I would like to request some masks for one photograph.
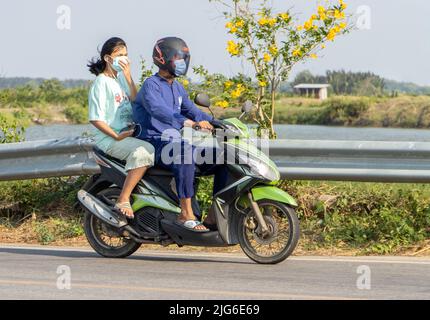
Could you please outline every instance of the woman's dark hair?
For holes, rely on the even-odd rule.
[[[104,60],[104,56],[107,55],[111,55],[117,47],[122,46],[127,47],[125,41],[120,38],[116,37],[112,37],[105,42],[100,53],[100,58],[94,58],[90,60],[88,65],[89,71],[97,76],[105,70],[106,66],[106,61]]]

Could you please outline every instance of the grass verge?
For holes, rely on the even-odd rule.
[[[298,199],[299,206],[297,210],[301,223],[302,235],[297,254],[364,255],[408,255],[417,253],[430,254],[430,205],[428,201],[430,194],[430,186],[415,184],[389,184],[333,182],[297,182],[283,181],[280,186]],[[83,233],[81,213],[72,210],[77,191],[86,177],[66,179],[62,178],[0,183],[0,243],[18,243],[68,245],[86,245]],[[198,196],[205,211],[210,204],[211,181],[207,180],[201,184]],[[214,251],[227,251],[232,252],[241,251],[237,246],[226,249],[215,249]],[[208,250],[204,248],[187,248],[182,250]]]

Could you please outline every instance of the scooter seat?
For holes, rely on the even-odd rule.
[[[146,175],[157,176],[170,176],[174,177],[172,171],[156,166],[151,168],[147,171]],[[94,152],[99,155],[122,166],[126,166],[126,161],[118,159],[107,154],[100,149],[94,145],[93,150]],[[196,175],[200,175],[200,171],[198,167],[196,167]]]

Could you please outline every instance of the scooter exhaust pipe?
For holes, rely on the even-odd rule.
[[[95,197],[84,190],[80,190],[77,195],[79,201],[89,212],[93,214],[104,222],[112,226],[117,228],[121,228],[128,225],[127,219],[119,216],[112,211],[112,208],[107,205]]]

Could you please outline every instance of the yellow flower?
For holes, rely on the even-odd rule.
[[[270,53],[274,56],[277,55],[278,51],[278,49],[276,45],[273,45],[269,47],[269,49]]]
[[[276,19],[274,18],[270,18],[270,19],[266,17],[261,18],[258,22],[261,25],[259,26],[264,26],[269,25],[273,27],[275,25],[276,21]]]
[[[310,19],[313,20],[317,20],[318,18],[318,16],[314,14],[315,15],[312,15]]]
[[[268,20],[268,24],[272,27],[276,24],[276,20],[277,19],[273,18]]]
[[[321,49],[325,49],[326,47],[325,43],[324,45],[323,43],[321,46]]]
[[[336,34],[341,32],[342,29],[341,28],[339,25],[337,25],[333,27],[333,29]]]
[[[245,89],[242,84],[238,84],[235,90],[231,92],[231,97],[235,99],[239,98],[245,90]]]
[[[233,82],[229,80],[225,82],[224,85],[226,89],[229,89],[233,84]]]
[[[306,21],[304,25],[305,30],[307,30],[307,31],[313,28],[313,20],[311,19],[307,21]]]
[[[336,30],[334,29],[336,28],[334,28],[330,30],[327,36],[327,39],[333,41],[335,38],[337,34]]]
[[[187,87],[189,85],[189,81],[186,79],[184,79],[181,81],[184,87]]]
[[[300,26],[297,26],[297,30],[299,31],[303,30],[303,26],[302,25],[298,25]]]
[[[302,55],[302,53],[300,49],[301,48],[297,48],[293,51],[292,55],[295,57],[301,57]]]
[[[238,90],[234,90],[233,92],[232,90],[231,97],[235,99],[236,99],[240,97],[242,93],[242,92]]]
[[[264,26],[268,24],[268,19],[264,17],[262,18],[258,21],[258,22],[260,26]]]
[[[344,22],[343,22],[339,24],[339,28],[342,30],[346,28],[347,26],[348,25]]]
[[[267,86],[267,82],[265,81],[259,81],[259,86],[262,87],[266,87]]]
[[[242,28],[244,25],[244,21],[242,20],[240,20],[236,22],[235,25],[237,28]]]
[[[288,13],[282,13],[278,15],[281,19],[285,21],[289,20],[290,17]]]
[[[234,34],[235,33],[238,31],[238,23],[240,25],[239,26],[243,26],[243,22],[244,23],[241,19],[239,22],[237,22],[234,24],[231,22],[229,22],[224,26],[228,29],[230,29],[229,32],[230,33]],[[239,23],[240,21],[242,23]]]
[[[222,100],[224,101],[219,101],[215,103],[216,106],[224,108],[227,108],[229,104],[228,103],[226,100]]]
[[[339,19],[344,19],[345,17],[345,13],[341,11],[337,10],[334,11],[334,16],[335,18],[341,20]]]
[[[312,59],[316,59],[319,57],[315,54],[311,54],[310,56]]]
[[[347,8],[347,4],[342,0],[339,1],[339,2],[342,9],[345,10]]]
[[[323,21],[326,20],[327,17],[326,12],[326,8],[322,6],[318,6],[318,9],[317,10],[321,21],[322,19]]]
[[[321,21],[325,21],[327,18],[327,17],[326,13],[322,13],[321,15],[320,13],[320,19]]]
[[[270,54],[266,53],[265,53],[263,57],[264,61],[267,62],[271,61],[272,58]]]
[[[232,56],[239,55],[240,52],[238,44],[237,45],[234,41],[230,40],[227,44],[227,50]]]

